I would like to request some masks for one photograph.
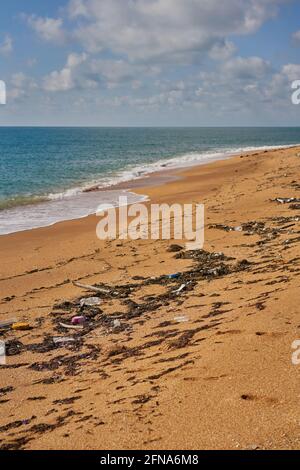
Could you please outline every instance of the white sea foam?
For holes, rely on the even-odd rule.
[[[129,203],[134,203],[143,201],[148,198],[128,191],[112,190],[110,191],[103,191],[78,194],[72,197],[63,198],[44,202],[37,204],[19,207],[0,211],[0,235],[8,234],[35,228],[50,226],[56,223],[68,220],[79,219],[95,213],[99,204],[111,204],[117,207],[120,195],[126,194]]]
[[[284,145],[282,146],[270,146],[231,148],[224,149],[217,151],[197,152],[193,152],[167,159],[159,160],[152,163],[146,163],[133,167],[122,170],[111,175],[102,177],[89,182],[82,186],[68,189],[68,190],[61,192],[48,194],[47,197],[51,200],[58,200],[73,197],[94,187],[99,189],[112,187],[122,183],[133,181],[150,176],[154,173],[169,170],[177,169],[211,162],[226,159],[239,154],[249,152],[290,148],[294,147],[294,145]]]
[[[117,205],[118,197],[125,191],[117,190],[108,190],[85,192],[88,189],[95,187],[104,189],[113,187],[118,184],[137,180],[151,175],[156,172],[202,164],[210,162],[229,158],[237,154],[251,152],[293,147],[293,145],[287,145],[283,146],[266,146],[258,147],[230,148],[217,151],[212,151],[199,153],[195,152],[176,157],[166,160],[162,160],[149,164],[140,165],[133,168],[128,168],[113,175],[107,176],[91,182],[80,187],[71,188],[62,192],[47,194],[48,201],[30,205],[17,207],[0,211],[0,235],[27,230],[35,228],[49,226],[61,221],[70,220],[81,218],[95,213],[98,205],[107,203]],[[131,192],[126,191],[129,203],[139,202],[146,199],[146,196],[141,196]]]

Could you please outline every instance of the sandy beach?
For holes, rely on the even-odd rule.
[[[300,367],[292,364],[292,342],[299,338],[300,230],[300,183],[300,147],[240,155],[226,160],[177,171],[177,178],[166,183],[133,189],[138,193],[149,195],[149,203],[205,203],[205,242],[203,251],[173,251],[170,247],[175,241],[130,240],[100,241],[96,236],[97,216],[59,223],[53,226],[0,237],[0,321],[12,318],[29,323],[33,329],[26,331],[0,330],[0,339],[6,343],[7,361],[0,368],[0,449],[300,449],[299,375]],[[79,300],[96,294],[72,285],[73,281],[108,288],[111,294],[99,294],[100,306],[80,307]],[[82,330],[68,330],[59,324],[66,323],[78,312],[84,313],[90,321]],[[56,345],[52,339],[58,336],[74,336],[74,343]],[[276,198],[295,198],[295,201],[276,201]],[[171,273],[181,273],[174,279],[167,278]],[[183,283],[185,288],[176,293]]]

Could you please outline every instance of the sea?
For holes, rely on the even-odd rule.
[[[75,128],[1,127],[0,132],[0,235],[51,225],[61,221],[79,218],[95,213],[100,204],[118,204],[119,196],[126,194],[129,203],[141,200],[143,197],[125,189],[142,179],[149,178],[156,172],[202,164],[230,157],[242,152],[300,145],[300,128],[244,128],[141,128]],[[102,191],[89,191],[97,186]]]

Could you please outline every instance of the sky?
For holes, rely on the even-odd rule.
[[[292,82],[300,79],[300,0],[147,0],[14,0],[9,0],[0,15],[0,79],[6,82],[8,104],[0,106],[0,126],[35,126],[300,126],[300,105],[292,104]]]

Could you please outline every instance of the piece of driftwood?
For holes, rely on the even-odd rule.
[[[94,292],[106,294],[110,294],[112,293],[108,290],[103,288],[99,288],[91,285],[84,284],[77,282],[74,281],[73,284],[74,285],[77,287],[92,291]]]

